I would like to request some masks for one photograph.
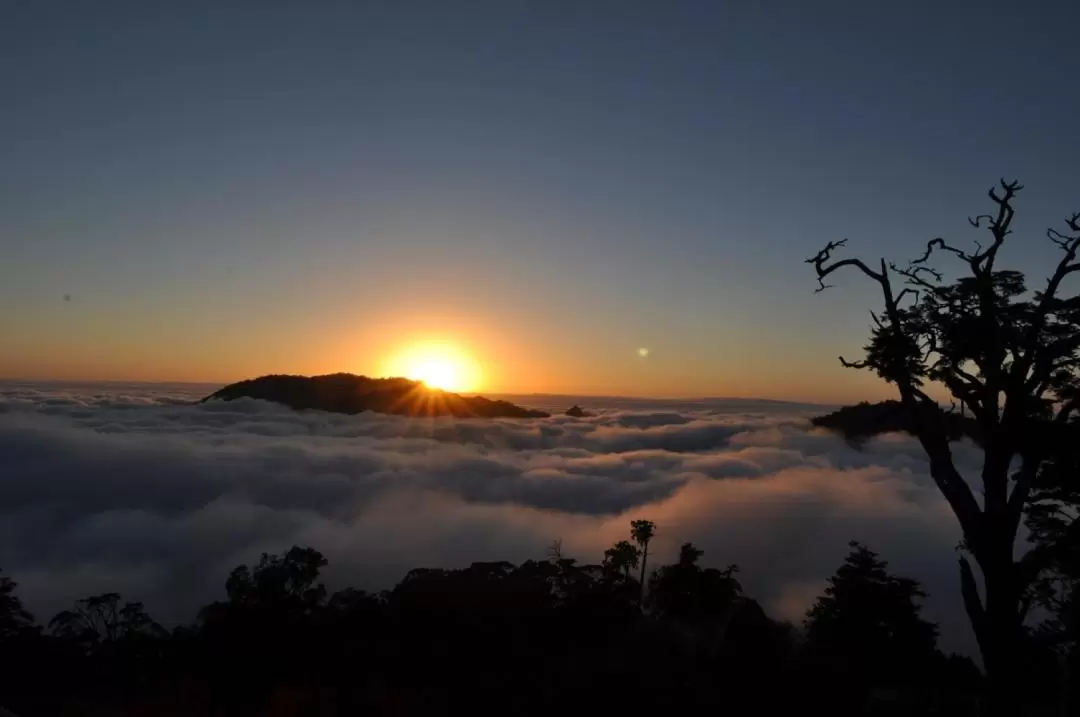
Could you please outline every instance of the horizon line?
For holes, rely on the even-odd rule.
[[[639,400],[663,402],[716,401],[750,401],[793,404],[824,407],[846,405],[842,402],[830,402],[749,396],[685,395],[680,396],[664,395],[646,395],[576,392],[557,392],[513,391],[500,390],[488,392],[468,391],[450,392],[465,396],[497,396],[548,397],[603,399]],[[0,376],[0,383],[79,384],[165,385],[204,386],[222,385],[226,386],[238,381],[203,381],[156,379],[109,379],[87,378],[35,378]]]

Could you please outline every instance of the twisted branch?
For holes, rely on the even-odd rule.
[[[847,259],[839,260],[829,264],[833,250],[847,245],[847,238],[836,241],[831,241],[815,255],[805,260],[805,262],[814,266],[820,286],[814,292],[818,293],[832,286],[824,283],[824,279],[834,272],[846,266],[855,266],[867,276],[880,283],[885,280],[884,274],[873,271],[865,263],[858,259]]]
[[[909,285],[916,286],[935,292],[940,288],[938,285],[943,279],[943,275],[937,270],[928,266],[914,266],[912,261],[907,268],[898,267],[895,263],[890,264],[890,269],[896,273],[906,278]],[[925,273],[930,275],[934,280],[935,284],[921,276]]]
[[[937,248],[954,254],[964,261],[972,262],[972,256],[959,249],[947,244],[941,236],[928,241],[925,252],[920,258],[912,260],[910,264],[923,264],[928,260],[935,248]],[[939,275],[935,270],[935,274]]]
[[[864,360],[860,361],[848,361],[842,356],[838,357],[840,364],[846,368],[860,369],[864,369],[869,366],[868,362]]]

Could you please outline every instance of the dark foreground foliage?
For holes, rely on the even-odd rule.
[[[722,570],[700,566],[701,551],[685,543],[677,563],[653,570],[644,596],[634,570],[656,528],[650,521],[635,521],[631,537],[606,553],[603,565],[582,565],[562,555],[557,543],[545,561],[476,563],[459,570],[415,569],[392,590],[376,594],[348,588],[330,595],[318,579],[326,558],[311,548],[294,547],[282,555],[263,555],[257,565],[237,567],[226,580],[226,599],[203,607],[196,624],[164,630],[142,608],[112,593],[85,599],[41,628],[21,606],[11,579],[0,581],[0,704],[21,715],[417,715],[486,712],[527,715],[593,711],[762,710],[769,714],[822,709],[832,714],[975,714],[982,678],[969,659],[944,656],[936,647],[937,627],[919,617],[919,584],[890,574],[875,554],[858,544],[807,617],[805,632],[769,618],[759,604],[742,593],[735,565]]]

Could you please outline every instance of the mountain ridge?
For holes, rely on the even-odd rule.
[[[217,400],[229,401],[244,398],[265,400],[281,404],[296,410],[322,410],[336,413],[355,414],[367,411],[394,415],[415,416],[450,416],[462,418],[541,418],[551,416],[547,412],[525,408],[506,401],[488,399],[481,396],[467,396],[428,387],[422,382],[400,377],[375,378],[347,373],[337,373],[315,376],[272,374],[232,383],[201,399],[199,403]]]

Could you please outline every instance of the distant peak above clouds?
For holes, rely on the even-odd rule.
[[[231,384],[206,397],[203,401],[249,398],[271,401],[299,410],[311,409],[356,415],[364,411],[407,416],[451,416],[463,418],[544,418],[550,416],[546,412],[523,408],[507,401],[492,400],[477,396],[469,397],[429,387],[422,382],[403,378],[372,378],[345,373],[321,376],[270,375]]]

